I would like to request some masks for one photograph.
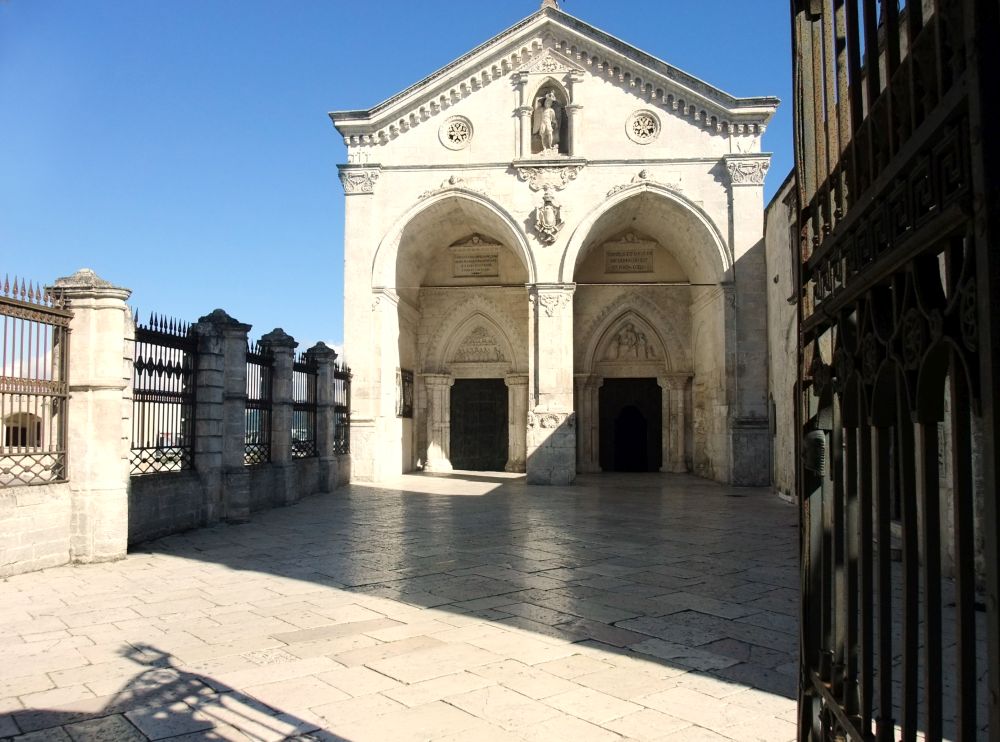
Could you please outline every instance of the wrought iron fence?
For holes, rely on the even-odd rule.
[[[352,377],[349,367],[344,362],[338,363],[334,362],[334,389],[333,394],[335,423],[334,430],[334,453],[339,454],[350,454],[350,416],[351,382]]]
[[[194,456],[194,423],[197,340],[190,332],[189,323],[153,314],[146,325],[136,324],[133,372],[133,401],[131,459],[132,476],[164,472],[173,472],[192,468]]]
[[[904,8],[894,0],[793,0],[796,166],[800,240],[798,421],[802,430],[800,481],[802,569],[800,741],[994,739],[1000,734],[1000,574],[997,489],[1000,347],[996,316],[998,211],[995,207],[1000,149],[988,131],[998,107],[1000,15],[994,2],[906,2]]]
[[[301,354],[293,364],[293,408],[291,432],[293,458],[305,458],[317,456],[316,435],[316,424],[317,402],[316,392],[317,384],[317,364],[306,354]]]
[[[274,364],[274,354],[258,342],[253,345],[248,344],[246,355],[246,388],[247,392],[244,465],[254,465],[268,463],[271,457],[272,399]]]
[[[397,369],[396,379],[397,403],[397,407],[396,411],[397,417],[406,418],[413,418],[414,384],[414,371],[405,369]]]
[[[0,443],[0,487],[58,482],[66,480],[67,369],[69,326],[72,313],[64,308],[62,298],[37,285],[6,277],[0,291],[0,312],[3,322],[0,350],[0,421],[4,432]]]

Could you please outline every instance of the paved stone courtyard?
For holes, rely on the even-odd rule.
[[[684,475],[610,475],[583,477],[571,488],[528,488],[520,477],[457,475],[446,477],[408,476],[389,488],[358,484],[287,508],[258,514],[251,524],[200,530],[146,544],[118,563],[57,568],[0,581],[0,735],[22,740],[430,740],[794,740],[797,589],[795,510],[764,490],[731,489]]]

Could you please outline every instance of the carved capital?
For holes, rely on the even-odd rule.
[[[724,160],[732,186],[759,186],[763,185],[765,177],[770,165],[770,155],[749,156],[727,155]]]
[[[364,167],[340,166],[339,175],[346,195],[372,194],[376,183],[382,171],[379,167]]]
[[[551,318],[562,312],[567,307],[571,305],[575,284],[565,285],[535,286],[529,294],[529,302],[546,316]]]

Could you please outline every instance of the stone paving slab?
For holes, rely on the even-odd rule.
[[[517,476],[458,473],[447,476],[407,476],[387,487],[359,484],[258,516],[251,524],[208,528],[142,545],[121,562],[53,568],[0,581],[0,739],[21,742],[111,740],[484,740],[794,740],[797,615],[796,511],[764,490],[735,490],[683,475],[585,475],[572,487],[530,488]]]

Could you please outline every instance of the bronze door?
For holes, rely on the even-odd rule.
[[[451,388],[451,430],[450,435],[451,463],[455,469],[487,471],[504,471],[508,454],[508,391],[503,379],[458,379]]]
[[[654,378],[640,379],[608,379],[604,381],[599,394],[600,428],[600,464],[603,471],[630,472],[658,471],[662,464],[662,391]]]

